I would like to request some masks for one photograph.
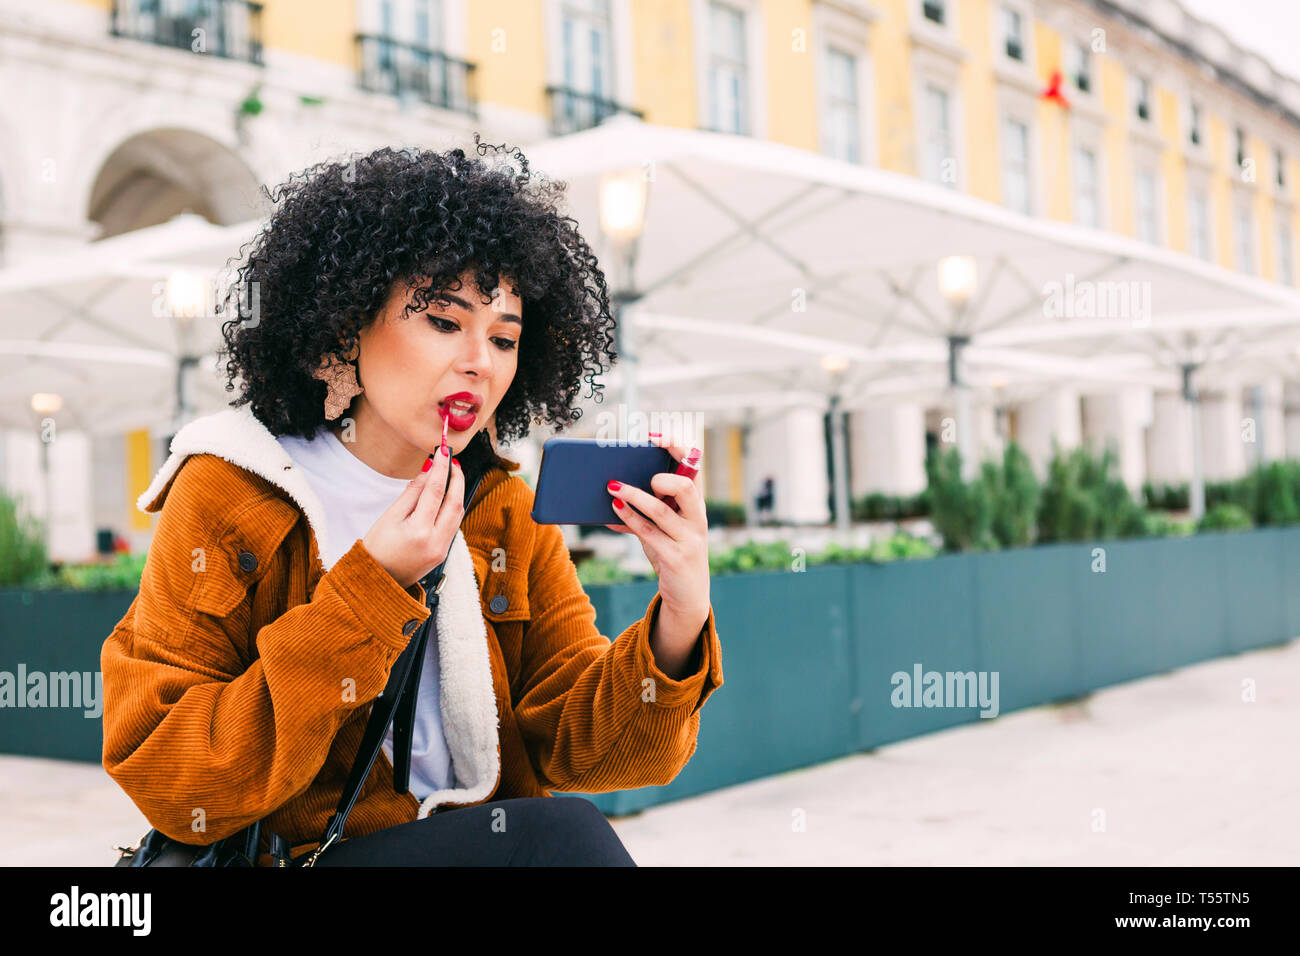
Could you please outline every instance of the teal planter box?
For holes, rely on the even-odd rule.
[[[926,733],[982,720],[978,699],[961,706],[899,706],[895,676],[921,672],[998,674],[998,713],[1008,713],[1204,660],[1281,643],[1300,634],[1300,527],[1200,534],[1193,537],[1050,545],[985,554],[966,554],[881,565],[834,565],[714,577],[711,594],[723,650],[724,685],[709,699],[702,714],[696,754],[670,785],[586,796],[607,813],[619,814],[820,763]],[[134,599],[134,592],[94,593],[1,590],[0,671],[98,672],[102,644]],[[84,716],[84,708],[5,708],[0,709],[0,752],[100,762],[102,758],[101,720]],[[587,588],[602,633],[613,638],[642,616],[657,586],[648,581]]]
[[[78,694],[102,688],[100,653],[103,644],[134,600],[135,592],[28,591],[0,589],[0,671],[12,675],[15,683],[20,669],[27,674],[79,674]],[[17,707],[7,701],[0,708],[0,752],[101,763],[102,759],[102,716],[88,716],[85,698],[76,706],[48,706],[56,702],[52,692],[43,707]],[[72,699],[61,692],[59,702]],[[103,701],[99,700],[97,709],[102,715]]]

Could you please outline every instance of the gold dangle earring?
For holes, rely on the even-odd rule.
[[[347,410],[355,396],[362,393],[363,389],[358,380],[356,360],[360,355],[358,346],[346,362],[333,355],[327,355],[312,373],[314,377],[327,383],[327,393],[324,405],[325,419],[330,422],[338,418]]]

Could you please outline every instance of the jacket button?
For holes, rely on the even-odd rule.
[[[490,610],[494,613],[502,613],[506,611],[508,607],[508,599],[503,595],[497,595],[490,600]]]
[[[410,619],[403,625],[402,630],[403,635],[410,636],[419,625],[418,619]]]
[[[251,552],[243,551],[239,555],[239,564],[242,569],[247,572],[253,572],[257,567],[257,558]]]

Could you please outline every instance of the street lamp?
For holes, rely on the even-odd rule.
[[[622,396],[630,422],[637,403],[636,360],[630,307],[641,297],[636,290],[634,273],[637,245],[644,228],[648,186],[645,172],[638,168],[603,175],[600,187],[600,217],[601,229],[613,252],[612,285],[614,291],[611,295],[616,326],[616,340],[623,380]]]
[[[822,356],[821,365],[831,378],[829,409],[833,487],[836,527],[842,532],[848,533],[850,520],[847,486],[846,452],[842,424],[844,414],[841,408],[841,393],[843,376],[850,363],[848,357],[838,353],[827,353]]]
[[[963,373],[962,352],[970,340],[968,336],[956,333],[966,308],[978,285],[977,265],[973,257],[960,255],[942,258],[938,264],[938,280],[940,292],[951,307],[953,314],[953,332],[947,337],[949,356],[949,387],[954,400],[958,449],[961,459],[962,480],[972,480],[978,472],[974,442],[974,425],[970,390]]]
[[[193,417],[194,409],[190,401],[190,381],[193,369],[200,363],[194,341],[197,318],[206,314],[207,282],[203,276],[194,272],[179,270],[170,274],[165,284],[167,315],[174,321],[179,351],[176,382],[176,408],[173,432],[177,431]]]
[[[616,343],[622,375],[622,400],[627,409],[627,422],[635,421],[633,415],[638,403],[635,347],[631,310],[641,296],[635,286],[635,261],[638,243],[644,228],[648,186],[646,172],[637,168],[602,175],[599,198],[601,229],[612,251],[613,265],[610,271],[612,278],[611,301],[615,323]],[[640,562],[640,542],[636,536],[627,535],[625,544],[628,562]],[[631,436],[623,435],[620,440],[629,440]]]
[[[44,541],[47,557],[50,553],[52,528],[52,488],[49,449],[52,440],[47,440],[43,420],[56,413],[62,408],[62,397],[56,393],[34,393],[30,400],[30,406],[42,421],[38,423],[38,440],[40,444],[40,464],[42,475],[44,506]]]

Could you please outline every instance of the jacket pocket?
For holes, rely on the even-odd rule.
[[[297,518],[297,512],[283,500],[276,498],[264,498],[256,501],[232,523],[205,554],[201,566],[196,555],[192,568],[195,572],[196,587],[191,601],[195,609],[218,618],[226,617],[243,601],[253,586],[267,574],[282,542]]]

